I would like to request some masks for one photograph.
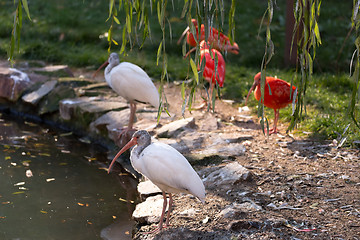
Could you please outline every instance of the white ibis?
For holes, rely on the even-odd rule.
[[[163,224],[164,216],[167,204],[166,193],[169,193],[169,207],[165,224],[165,227],[169,226],[169,219],[173,201],[172,197],[172,193],[185,193],[192,194],[204,203],[205,197],[205,188],[201,179],[184,156],[171,146],[159,142],[151,143],[151,138],[148,132],[144,130],[139,130],[133,134],[132,138],[117,154],[112,161],[107,172],[110,172],[113,165],[117,158],[124,152],[132,146],[138,145],[132,149],[130,157],[131,164],[133,165],[134,169],[146,177],[161,189],[164,200],[162,212],[158,228],[153,231],[153,232],[163,229]]]
[[[128,62],[124,62],[120,63],[119,57],[117,53],[111,53],[107,61],[99,67],[99,69],[94,73],[94,77],[98,71],[102,68],[108,64],[106,68],[104,73],[106,81],[111,88],[118,94],[130,102],[130,113],[129,122],[127,128],[125,132],[132,129],[136,110],[136,101],[141,102],[149,103],[157,109],[159,108],[160,102],[159,95],[158,91],[150,78],[144,70],[138,66],[134,64]]]

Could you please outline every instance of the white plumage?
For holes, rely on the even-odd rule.
[[[184,156],[171,146],[161,143],[151,143],[151,138],[148,132],[144,130],[136,131],[131,140],[119,151],[110,164],[108,172],[110,172],[113,165],[117,158],[124,152],[132,146],[138,145],[132,149],[130,157],[131,163],[135,169],[146,177],[162,190],[164,199],[164,203],[159,225],[158,230],[163,229],[163,220],[167,202],[166,193],[169,193],[169,208],[166,221],[165,226],[169,226],[169,219],[172,203],[172,197],[171,193],[188,193],[195,196],[204,203],[205,199],[205,188],[201,179]]]
[[[151,79],[143,69],[136,65],[128,62],[124,62],[120,63],[119,57],[117,53],[111,53],[107,61],[101,66],[99,68],[94,75],[103,67],[107,64],[109,65],[106,68],[104,73],[106,81],[111,88],[118,94],[130,102],[130,112],[129,123],[127,129],[132,129],[134,119],[136,110],[136,101],[140,102],[149,103],[153,106],[158,110],[160,104],[160,100],[158,91]]]
[[[169,193],[189,193],[199,198],[203,203],[205,198],[205,189],[201,179],[184,156],[172,147],[166,144],[157,142],[149,145],[141,152],[139,156],[132,150],[130,159],[133,166],[136,170],[144,175],[163,191]]]
[[[128,62],[123,62],[110,69],[105,69],[105,78],[110,87],[118,94],[129,101],[136,101],[149,103],[157,109],[159,108],[159,96],[158,91],[148,75],[143,69],[136,65]],[[111,67],[111,61],[109,57],[109,64],[107,68]]]

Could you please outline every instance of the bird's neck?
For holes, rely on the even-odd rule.
[[[132,151],[132,155],[133,155],[137,158],[139,158],[143,150],[151,144],[151,141],[149,138],[150,141],[148,141],[144,143],[136,145],[136,147],[134,147]]]
[[[108,76],[113,68],[119,65],[119,62],[110,62],[109,64],[105,69],[105,77]]]

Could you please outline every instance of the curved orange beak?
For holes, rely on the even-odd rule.
[[[179,45],[186,34],[190,31],[190,27],[188,26],[184,31],[177,42],[178,46]]]
[[[251,93],[256,87],[258,83],[255,81],[254,82],[252,86],[249,90],[248,94],[246,98],[245,105],[247,105],[247,102],[249,97]]]
[[[107,61],[105,61],[96,71],[93,75],[92,77],[94,78],[100,70],[101,69],[107,65],[108,64],[110,63]]]
[[[195,47],[191,49],[190,49],[183,58],[186,59],[190,54],[196,50],[196,47]]]
[[[108,173],[110,173],[111,169],[112,169],[113,165],[118,157],[120,157],[120,155],[133,146],[137,144],[137,138],[132,138],[116,155],[113,160],[112,160],[110,165],[108,169]]]

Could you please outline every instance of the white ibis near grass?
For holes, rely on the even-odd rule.
[[[158,228],[152,232],[160,230],[164,227],[163,222],[167,204],[166,192],[169,194],[169,207],[165,223],[165,227],[169,226],[169,219],[173,202],[172,193],[185,193],[192,194],[204,203],[205,197],[205,188],[201,179],[184,156],[171,146],[160,142],[152,143],[151,138],[148,132],[144,130],[139,130],[133,134],[132,138],[118,153],[112,161],[107,172],[110,172],[113,165],[118,157],[129,148],[135,145],[138,145],[131,150],[130,160],[135,170],[136,170],[145,176],[162,190],[164,200],[162,212]]]
[[[118,94],[122,97],[129,101],[130,105],[130,113],[129,122],[127,127],[124,131],[125,133],[133,128],[133,124],[135,116],[136,108],[136,102],[140,102],[149,103],[153,106],[158,110],[160,103],[159,94],[157,89],[151,79],[143,69],[136,65],[128,62],[124,62],[120,63],[119,57],[117,53],[111,53],[107,61],[102,65],[99,68],[94,74],[94,77],[99,70],[108,64],[106,68],[104,73],[106,81],[111,88]]]

